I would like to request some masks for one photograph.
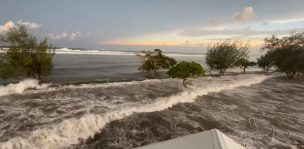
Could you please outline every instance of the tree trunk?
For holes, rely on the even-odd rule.
[[[183,79],[183,85],[186,89],[187,87],[186,79]]]
[[[268,73],[268,72],[270,68],[269,67],[265,67],[264,70],[264,71]]]
[[[154,72],[155,79],[156,78],[158,78],[158,75],[157,70],[152,71]]]
[[[36,75],[32,72],[30,74],[32,75],[30,76],[34,78],[37,79]]]
[[[153,71],[149,71],[150,79],[153,79],[154,77],[154,72]]]
[[[225,74],[226,69],[221,69],[220,72],[220,73],[223,77]]]
[[[295,73],[291,72],[286,72],[287,77],[290,79],[294,79],[295,75]]]
[[[247,72],[246,71],[246,67],[243,68],[243,73]]]

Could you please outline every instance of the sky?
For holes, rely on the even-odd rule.
[[[304,31],[304,0],[85,0],[0,0],[0,34],[4,33],[10,28],[14,27],[18,24],[23,24],[36,36],[40,39],[47,37],[50,43],[58,47],[78,48],[132,51],[145,50],[150,50],[156,48],[160,48],[166,51],[174,51],[185,53],[200,52],[213,43],[226,39],[231,39],[249,41],[252,49],[257,50],[263,43],[263,39],[274,34],[280,36],[288,35],[292,32],[297,32]]]

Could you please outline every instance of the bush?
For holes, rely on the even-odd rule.
[[[255,66],[257,64],[255,62],[251,62],[248,60],[244,58],[242,58],[238,60],[235,65],[238,67],[240,67],[243,71],[245,73],[247,68],[251,66]]]
[[[273,62],[274,64],[273,58],[271,54],[272,53],[267,53],[263,55],[259,58],[257,60],[258,67],[260,67],[266,72],[268,72],[270,68],[274,66]]]
[[[294,34],[288,37],[278,38],[275,36],[270,37],[272,38],[266,38],[264,47],[261,49],[266,50],[267,50],[267,52],[264,57],[259,58],[262,60],[268,61],[267,62],[274,65],[278,70],[278,71],[282,72],[287,75],[288,78],[292,79],[297,76],[300,76],[304,71],[304,32],[300,33]]]
[[[223,75],[227,69],[235,66],[237,61],[241,59],[242,58],[247,58],[248,56],[248,46],[239,41],[235,41],[227,40],[220,43],[217,43],[210,47],[207,52],[206,58],[206,62],[210,69],[214,69],[219,70],[220,74]]]
[[[204,75],[204,70],[200,64],[193,62],[189,62],[183,61],[170,68],[168,72],[166,73],[172,78],[178,78],[183,80],[183,84],[186,88],[188,83],[186,82],[187,78],[192,78],[198,76]]]
[[[0,75],[2,78],[6,78],[20,76],[24,76],[33,77],[39,79],[51,73],[53,66],[52,61],[53,53],[48,50],[50,47],[45,39],[39,43],[38,43],[36,38],[32,35],[27,32],[26,26],[20,26],[11,29],[3,35],[1,37],[1,41],[6,44],[10,48],[6,52],[1,54],[0,61]]]
[[[142,61],[142,63],[139,68],[139,70],[146,72],[148,72],[150,78],[154,78],[158,76],[158,75],[157,71],[163,69],[163,70],[168,69],[176,64],[176,60],[172,58],[165,56],[160,49],[156,49],[153,51],[143,51],[142,54],[138,54],[138,57],[140,57]]]

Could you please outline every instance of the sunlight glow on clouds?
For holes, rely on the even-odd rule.
[[[123,39],[109,40],[101,42],[98,44],[117,45],[156,45],[177,46],[181,45],[184,46],[205,46],[217,41],[223,40],[229,38],[257,35],[265,33],[261,31],[257,31],[250,29],[246,26],[236,23],[231,22],[224,24],[218,19],[212,19],[203,26],[199,27],[192,27],[194,28],[189,27],[184,29],[176,29],[171,31],[159,33],[152,34],[140,35],[135,37],[131,37]],[[233,15],[233,19],[239,21],[237,22],[242,22],[247,21],[255,16],[255,13],[253,7],[245,7],[241,12],[237,12]],[[255,39],[252,43],[253,46],[257,46],[262,43],[260,39]],[[250,39],[246,37],[244,40]],[[254,38],[250,38],[251,41]]]
[[[236,35],[232,36],[233,35],[208,36],[206,37],[202,36],[188,37],[177,35],[180,33],[175,31],[176,32],[168,32],[156,34],[152,34],[135,37],[131,37],[123,39],[111,40],[103,41],[99,42],[99,44],[104,45],[113,45],[142,46],[177,46],[198,47],[207,47],[207,46],[216,42],[222,41],[227,39],[228,38],[235,40],[241,40],[246,42],[249,41],[250,46],[255,47],[256,47],[260,46],[263,42],[262,38],[249,38]]]
[[[10,21],[6,22],[5,24],[1,25],[0,26],[0,33],[2,33],[6,32],[10,29],[15,27],[16,26],[14,22]]]
[[[253,8],[254,7],[249,6],[251,7],[248,7],[244,8],[241,12],[237,12],[233,14],[233,19],[237,21],[243,22],[247,21],[251,19],[255,16],[255,12]]]
[[[140,40],[128,39],[122,40],[124,39],[120,40],[112,40],[108,41],[100,42],[100,44],[107,45],[116,45],[135,46],[179,46],[196,47],[200,47],[205,48],[214,43],[215,43],[226,40],[227,39],[205,39],[193,40],[175,41],[152,41]],[[265,42],[261,39],[250,39],[246,40],[238,39],[233,39],[236,40],[240,40],[245,42],[249,42],[249,45],[254,48],[257,47],[259,47]]]
[[[234,36],[243,36],[246,38],[245,36],[249,37],[250,36],[255,36],[264,35],[264,37],[269,36],[273,34],[281,35],[282,34],[288,34],[292,31],[288,29],[284,30],[255,30],[248,28],[244,28],[246,29],[232,29],[214,30],[206,30],[202,29],[182,31],[179,35],[184,36],[189,36],[194,37],[205,36],[222,35],[229,35],[233,37]],[[303,28],[295,29],[293,31],[300,32],[304,31],[304,26]]]
[[[114,45],[140,45],[144,46],[153,45],[180,46],[205,46],[210,44],[216,42],[227,39],[247,41],[250,41],[250,45],[254,47],[260,47],[263,43],[263,39],[270,36],[274,34],[280,36],[289,34],[293,31],[298,32],[304,32],[304,26],[289,26],[290,23],[300,22],[304,21],[304,18],[293,18],[274,20],[270,20],[266,23],[266,21],[262,22],[261,20],[253,21],[255,22],[245,23],[256,16],[254,8],[250,6],[243,8],[243,11],[232,13],[232,20],[224,22],[222,22],[218,19],[212,19],[204,25],[195,27],[188,27],[176,29],[169,31],[151,34],[147,34],[130,37],[119,39],[108,40],[99,42],[99,44]],[[284,26],[279,26],[275,24],[287,24]],[[265,28],[265,24],[266,25],[270,25],[270,28]],[[276,25],[276,28],[272,28],[273,25]]]
[[[264,23],[269,24],[286,24],[298,22],[304,22],[304,17],[302,18],[292,18],[284,19],[276,20],[268,21],[267,23],[267,21]]]
[[[251,40],[254,45],[262,44],[263,39],[272,35],[284,36],[289,34],[294,31],[300,32],[304,30],[304,0],[234,0],[227,2],[227,0],[179,0],[175,2],[171,0],[157,0],[149,1],[137,0],[111,1],[101,0],[92,2],[78,1],[72,3],[76,7],[66,8],[71,6],[71,3],[67,1],[37,1],[33,2],[8,0],[0,1],[0,34],[20,24],[24,25],[39,38],[47,36],[53,44],[64,47],[94,48],[98,49],[119,50],[137,50],[143,47],[165,47],[168,49],[179,50],[186,46],[186,48],[194,50],[202,49],[201,47],[213,42],[229,38],[243,40]],[[57,9],[52,13],[36,13],[39,12],[44,12],[45,7],[35,7],[39,5]]]
[[[177,46],[181,44],[177,41],[156,41],[158,40],[153,41],[141,40],[127,39],[123,39],[121,40],[114,40],[104,41],[100,42],[100,44],[107,45],[127,45],[131,46],[129,45],[142,46]]]
[[[23,25],[27,27],[28,28],[33,29],[38,28],[42,26],[41,24],[38,24],[34,22],[25,21],[21,20],[17,21],[17,23],[12,22],[14,21],[9,21],[5,23],[2,25],[0,25],[0,33],[3,33],[9,31],[9,29],[16,27],[18,25]]]

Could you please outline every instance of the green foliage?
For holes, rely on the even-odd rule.
[[[14,76],[15,74],[15,70],[12,65],[11,66],[8,62],[4,61],[4,59],[1,54],[0,59],[0,77],[6,79],[10,77],[10,76]]]
[[[225,71],[229,68],[234,67],[237,61],[242,58],[247,58],[248,56],[248,45],[246,44],[244,44],[240,41],[235,41],[228,40],[218,43],[215,44],[208,49],[206,57],[206,62],[210,68],[210,69],[214,69],[219,70],[222,75],[224,75]]]
[[[273,61],[272,53],[270,52],[267,53],[263,55],[259,58],[257,60],[258,67],[260,67],[266,72],[268,72],[270,68],[274,66]]]
[[[193,62],[189,62],[183,61],[181,62],[180,62],[176,65],[172,67],[171,67],[167,73],[171,78],[178,78],[183,80],[183,84],[186,88],[187,86],[186,79],[188,78],[192,78],[192,77],[204,75],[204,70],[200,64]]]
[[[267,51],[266,55],[263,57],[267,56],[268,56],[267,60],[272,62],[270,63],[277,67],[278,71],[282,72],[286,74],[288,78],[292,79],[297,76],[299,76],[304,73],[304,32],[300,33],[294,34],[288,37],[279,38],[275,36],[273,36],[270,38],[266,38],[265,41],[265,45],[262,49]],[[261,59],[264,57],[259,58]]]
[[[52,61],[53,55],[52,51],[47,50],[51,47],[48,44],[46,39],[38,43],[36,38],[33,35],[29,34],[25,26],[20,26],[11,29],[3,35],[1,37],[1,41],[10,47],[7,51],[1,55],[0,60],[0,64],[1,66],[0,71],[0,75],[2,78],[6,78],[20,76],[26,76],[33,77],[39,79],[43,76],[50,74],[53,67]]]
[[[242,58],[238,60],[235,64],[235,66],[240,67],[243,71],[245,73],[247,68],[251,66],[255,66],[257,64],[255,62],[251,62],[248,60],[244,58]]]
[[[156,49],[153,51],[144,51],[140,54],[138,54],[138,57],[140,57],[142,61],[142,63],[139,68],[139,70],[146,72],[148,72],[150,76],[148,77],[153,78],[154,78],[158,76],[157,70],[163,70],[168,69],[176,64],[176,60],[172,58],[165,56],[160,49]]]

